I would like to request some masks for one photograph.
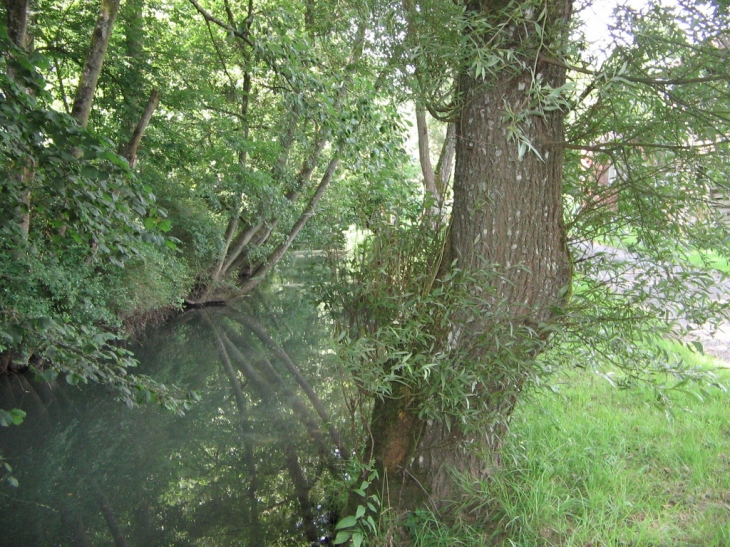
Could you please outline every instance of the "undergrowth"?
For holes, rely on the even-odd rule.
[[[489,522],[446,526],[427,510],[413,515],[407,524],[412,541],[422,547],[454,545],[520,547],[655,547],[683,546],[724,547],[730,544],[730,397],[721,389],[708,389],[701,392],[677,392],[668,403],[648,385],[634,384],[620,390],[603,377],[585,369],[574,369],[554,377],[553,390],[542,389],[521,401],[515,412],[502,466],[486,483],[474,486],[473,496],[480,496],[479,505],[487,510]],[[722,384],[728,381],[724,363],[697,353],[683,356],[694,365],[716,368]],[[675,351],[683,351],[680,346],[662,342]]]

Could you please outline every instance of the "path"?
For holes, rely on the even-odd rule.
[[[645,257],[625,250],[593,242],[583,242],[572,246],[572,251],[577,258],[592,260],[605,260],[615,264],[624,264],[625,268],[616,276],[610,277],[606,272],[604,281],[608,282],[615,286],[616,290],[621,291],[621,284],[633,284],[638,273],[646,271],[643,265],[648,263]],[[693,330],[685,337],[689,341],[698,341],[703,345],[704,353],[730,363],[730,321],[723,321],[714,328],[707,326]],[[730,301],[730,279],[725,278],[718,274],[716,278],[716,284],[711,287],[710,294],[718,301]],[[677,271],[681,271],[681,267],[677,265]],[[651,286],[646,289],[651,291]]]

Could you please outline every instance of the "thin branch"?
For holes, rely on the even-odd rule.
[[[730,143],[730,139],[722,139],[722,140],[706,143],[682,145],[676,145],[661,143],[625,141],[619,142],[612,142],[596,145],[583,145],[566,142],[555,142],[547,141],[542,143],[546,146],[562,147],[566,149],[596,152],[609,152],[629,147],[634,148],[645,148],[669,150],[680,151],[691,151],[704,149],[709,151],[716,146]]]
[[[686,85],[699,83],[718,82],[728,81],[728,76],[712,76],[692,78],[657,78],[639,77],[627,75],[621,75],[620,78],[633,83],[640,83],[655,86],[680,85]],[[602,72],[589,69],[569,64],[549,56],[541,54],[539,60],[545,63],[576,72],[597,77],[602,75]]]
[[[211,26],[210,21],[206,20],[206,25],[210,39],[222,68],[224,73],[228,79],[231,86],[235,93],[235,81],[232,77],[228,71],[226,63],[215,39]]]
[[[339,159],[336,158],[331,160],[325,172],[322,177],[318,186],[309,203],[297,221],[291,229],[287,237],[262,264],[258,266],[251,277],[244,282],[240,288],[240,292],[244,294],[250,291],[259,284],[272,268],[279,262],[296,238],[301,230],[315,213],[318,203],[324,194],[331,181],[339,163]]]
[[[61,95],[62,101],[64,105],[64,109],[67,114],[70,114],[71,110],[66,93],[62,75],[59,63],[57,57],[54,57],[53,60],[57,78],[59,86],[59,90]]]
[[[255,45],[244,32],[242,33],[230,25],[219,19],[205,9],[195,0],[190,0],[191,3],[204,18],[206,20],[216,25],[239,38],[251,47],[255,47]]]

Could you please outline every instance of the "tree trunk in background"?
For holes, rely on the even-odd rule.
[[[71,113],[81,126],[87,126],[94,95],[106,52],[111,36],[113,27],[120,5],[120,0],[102,0],[98,19],[92,37],[90,47],[80,79]]]
[[[515,112],[529,104],[533,76],[529,69],[508,69],[486,81],[476,78],[472,70],[461,73],[458,83],[463,105],[456,126],[456,157],[453,217],[446,267],[456,258],[459,268],[469,271],[496,270],[491,293],[467,279],[467,291],[480,300],[482,313],[469,322],[455,320],[447,340],[440,340],[441,346],[467,350],[469,363],[481,361],[493,371],[476,388],[472,406],[488,409],[490,428],[471,434],[455,423],[449,428],[440,420],[421,421],[414,413],[420,402],[403,386],[394,387],[394,397],[376,401],[371,425],[372,439],[371,453],[386,480],[383,503],[406,510],[423,506],[428,499],[439,510],[459,497],[460,489],[451,471],[456,471],[470,483],[486,478],[491,466],[498,465],[507,422],[527,375],[518,364],[506,372],[501,363],[491,363],[487,346],[499,336],[550,320],[555,306],[560,306],[562,291],[570,282],[571,268],[562,216],[561,194],[563,150],[543,143],[562,143],[564,112],[558,109],[527,116],[522,124],[523,134],[541,155],[528,151],[521,158],[509,126],[505,104]],[[534,61],[540,52],[520,30],[515,31],[514,47],[521,59],[555,89],[565,81],[565,68]],[[571,0],[547,0],[545,35],[562,41],[571,10]],[[515,344],[513,351],[529,360],[540,350],[540,340],[513,336],[509,341]],[[509,2],[470,1],[468,10],[494,14]],[[474,345],[474,340],[486,334],[488,342]],[[478,40],[488,41],[491,36],[478,36]]]
[[[124,84],[122,88],[124,106],[121,110],[121,127],[123,138],[130,140],[119,142],[118,153],[126,158],[133,169],[143,136],[159,103],[161,92],[157,89],[152,89],[145,105],[143,102],[145,90],[149,88],[145,76],[146,69],[145,52],[146,32],[144,14],[145,0],[127,0],[120,10],[118,18],[125,38],[125,45],[124,49],[126,60],[124,69],[120,77]]]
[[[5,0],[6,14],[8,37],[15,45],[22,49],[26,49],[27,45],[27,15],[29,0]]]
[[[142,138],[146,129],[149,124],[154,113],[159,103],[160,97],[160,93],[157,89],[153,89],[146,106],[138,123],[133,132],[129,142],[120,147],[120,152],[128,161],[131,168],[135,166],[137,154],[141,145]]]
[[[135,128],[136,120],[141,116],[143,95],[147,86],[144,78],[145,62],[145,53],[144,49],[146,34],[144,15],[144,6],[145,0],[126,0],[120,8],[117,24],[124,36],[124,51],[125,61],[123,70],[119,77],[123,80],[122,93],[124,103],[121,110],[121,129],[123,135],[131,135]]]
[[[108,500],[100,487],[96,484],[93,485],[99,508],[107,524],[109,530],[114,540],[115,547],[128,547],[126,539],[122,531],[117,518]]]
[[[455,155],[455,134],[456,124],[450,121],[447,125],[446,133],[436,168],[435,177],[435,182],[436,188],[443,200],[446,196],[447,190],[452,174],[453,162]]]
[[[427,122],[426,121],[426,111],[425,107],[416,105],[416,122],[418,141],[419,158],[423,179],[423,184],[427,191],[431,193],[439,209],[442,201],[442,196],[437,189],[435,181],[435,175],[430,158],[430,147]]]
[[[62,521],[65,528],[68,540],[73,547],[92,547],[92,546],[85,528],[81,517],[76,509],[68,507],[61,507],[61,513]]]
[[[5,0],[7,28],[9,38],[19,49],[26,50],[29,42],[27,31],[27,24],[29,0]],[[20,232],[27,241],[30,230],[30,219],[31,197],[30,188],[35,177],[35,166],[33,158],[28,157],[26,165],[19,167],[18,173],[13,173],[13,178],[21,181],[24,187],[20,200],[25,209],[20,222]],[[8,66],[8,76],[14,79],[14,70]]]

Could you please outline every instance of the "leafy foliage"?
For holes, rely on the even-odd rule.
[[[36,52],[29,55],[10,44],[5,34],[0,36],[5,52],[5,70],[0,76],[0,120],[5,129],[0,136],[0,167],[2,174],[0,209],[0,277],[3,289],[0,295],[0,354],[22,368],[28,361],[42,380],[51,381],[61,372],[69,383],[100,381],[117,387],[121,398],[134,405],[137,392],[154,389],[152,380],[128,376],[126,369],[137,364],[129,352],[118,346],[120,319],[124,299],[113,290],[116,272],[134,259],[138,265],[150,254],[151,246],[175,246],[175,242],[162,234],[168,229],[165,212],[156,206],[154,193],[130,172],[127,161],[115,152],[111,142],[80,127],[71,117],[54,109],[41,71],[49,68],[47,59]],[[180,409],[183,401],[176,401],[164,386],[159,386],[159,398],[171,408]],[[157,305],[170,303],[158,298]]]

